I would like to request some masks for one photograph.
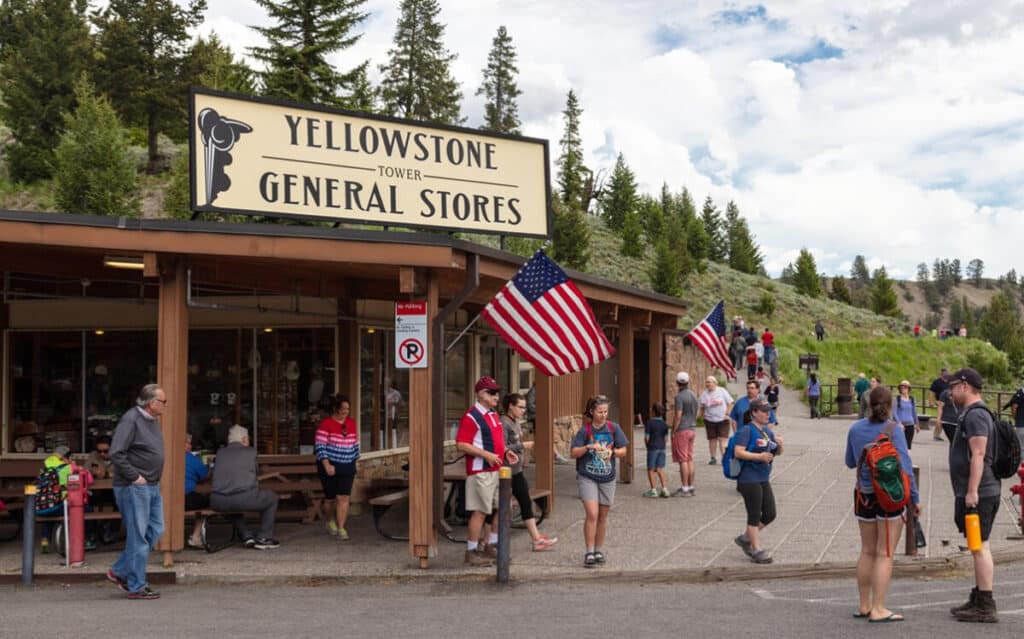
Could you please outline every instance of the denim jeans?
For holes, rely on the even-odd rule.
[[[148,586],[145,577],[148,555],[163,533],[164,527],[161,495],[158,484],[141,484],[143,485],[114,486],[114,495],[126,529],[126,544],[124,550],[112,567],[114,574],[127,580],[129,592],[136,592]]]

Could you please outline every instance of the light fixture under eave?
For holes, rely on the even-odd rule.
[[[138,270],[144,270],[143,258],[140,256],[116,256],[106,255],[103,260],[104,267]]]
[[[272,333],[274,329],[270,327],[265,327],[263,330],[264,333]]]
[[[374,334],[376,330],[375,328],[369,328],[365,331],[369,334]]]
[[[94,334],[98,336],[101,336],[105,334],[105,331],[102,329],[98,329],[94,331]]]

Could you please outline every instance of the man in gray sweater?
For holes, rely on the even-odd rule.
[[[125,412],[116,428],[111,445],[111,458],[114,466],[113,481],[114,496],[127,532],[125,549],[107,573],[107,578],[128,593],[128,599],[158,599],[160,594],[149,588],[145,577],[148,555],[164,531],[162,502],[159,485],[164,463],[163,437],[158,420],[162,414],[167,401],[164,391],[157,384],[148,384],[142,388],[136,401],[137,406]]]
[[[254,537],[247,528],[243,516],[231,517],[247,548],[270,549],[280,545],[273,537],[274,524],[279,497],[274,491],[259,489],[257,454],[249,445],[248,429],[237,424],[228,430],[228,444],[219,450],[216,456],[212,476],[212,490],[209,504],[215,510],[225,512],[257,511],[261,513],[260,535]]]

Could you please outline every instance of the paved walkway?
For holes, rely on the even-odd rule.
[[[744,528],[745,511],[734,482],[724,479],[719,465],[708,466],[709,453],[703,431],[698,432],[695,454],[697,464],[696,497],[655,499],[640,496],[647,486],[641,430],[636,430],[636,482],[618,485],[606,543],[607,565],[595,571],[582,569],[582,510],[576,499],[573,466],[556,466],[556,511],[540,526],[545,534],[558,536],[561,542],[550,552],[532,553],[524,530],[513,530],[511,574],[517,579],[564,579],[613,572],[635,578],[668,579],[731,578],[849,571],[859,552],[858,529],[852,516],[853,472],[844,465],[846,431],[851,420],[806,418],[807,409],[793,397],[782,397],[779,433],[785,437],[785,454],[777,459],[772,478],[778,505],[778,518],[763,534],[763,542],[776,560],[772,566],[754,566],[732,541]],[[428,571],[419,570],[408,556],[406,543],[383,540],[374,532],[369,514],[350,520],[351,541],[342,544],[327,536],[321,525],[280,525],[277,533],[283,547],[269,552],[232,548],[216,554],[188,551],[176,554],[175,572],[180,580],[219,580],[223,581],[410,578],[459,579],[470,575],[493,579],[493,569],[466,570],[462,565],[464,546],[443,539]],[[936,560],[963,561],[965,554],[957,548],[961,540],[952,521],[952,496],[947,474],[948,443],[932,441],[932,431],[921,431],[911,452],[914,463],[921,468],[922,523],[929,543],[917,559],[903,557],[903,540],[897,545],[897,562],[907,571],[936,567]],[[1005,499],[992,534],[992,548],[999,558],[1024,558],[1024,542],[1006,538],[1016,532],[1016,513]],[[0,576],[17,574],[20,569],[20,546],[14,542],[0,544]],[[100,550],[86,554],[89,565],[81,571],[103,572],[117,552]],[[65,573],[52,556],[38,557],[37,573]],[[673,489],[679,486],[676,466],[666,468]],[[397,528],[406,512],[394,512]]]

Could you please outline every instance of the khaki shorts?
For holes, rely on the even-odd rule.
[[[466,493],[466,510],[490,514],[497,509],[499,486],[499,474],[496,470],[474,474],[468,476],[465,483]]]

